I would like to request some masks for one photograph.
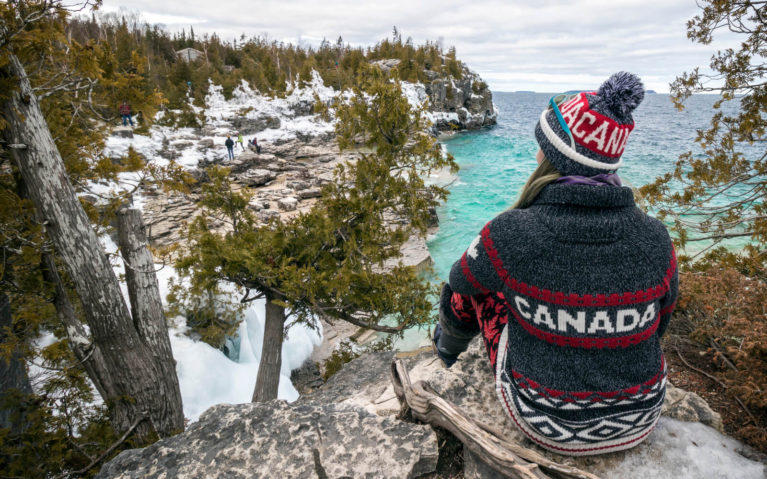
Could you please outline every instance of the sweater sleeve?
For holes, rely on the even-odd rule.
[[[493,225],[496,219],[487,224],[472,242],[468,248],[453,265],[449,277],[449,283],[452,291],[461,295],[472,296],[501,290],[503,283],[497,274],[491,258],[491,254],[497,255],[492,238]]]
[[[442,333],[437,344],[439,350],[449,355],[457,355],[466,350],[470,342],[480,331],[479,324],[471,297],[463,296],[452,291],[449,284],[444,284],[440,297],[439,312],[439,322],[442,328]]]
[[[660,323],[657,331],[659,337],[662,337],[668,327],[677,299],[679,283],[675,252],[672,245],[671,253],[672,255],[669,266],[673,271],[669,279],[669,291],[661,298],[660,305]]]

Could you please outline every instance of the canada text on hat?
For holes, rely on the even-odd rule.
[[[593,152],[613,158],[618,158],[623,154],[629,134],[634,129],[634,123],[623,125],[612,119],[595,111],[590,111],[588,98],[586,93],[581,93],[560,106],[560,110],[570,129],[576,142]],[[590,92],[592,96],[597,92]]]

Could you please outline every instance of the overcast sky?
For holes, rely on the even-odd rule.
[[[664,93],[675,76],[696,66],[706,66],[714,49],[732,45],[733,37],[707,46],[692,43],[686,36],[686,24],[699,10],[694,0],[524,0],[490,1],[442,0],[438,1],[386,0],[345,2],[338,0],[283,0],[279,1],[223,0],[212,2],[205,0],[103,0],[102,12],[115,11],[123,7],[140,12],[145,21],[163,24],[172,31],[193,26],[196,35],[215,32],[224,39],[267,34],[270,38],[296,44],[318,45],[324,37],[334,42],[340,36],[352,46],[371,45],[390,35],[395,24],[405,40],[410,35],[416,43],[441,39],[445,47],[455,45],[459,58],[479,73],[495,91],[529,90],[551,92],[575,89],[594,89],[614,71],[625,70],[638,74],[649,89]]]

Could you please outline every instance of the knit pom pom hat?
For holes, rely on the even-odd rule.
[[[614,74],[603,83],[596,92],[583,92],[575,95],[558,105],[559,111],[570,130],[575,144],[573,149],[571,139],[561,124],[554,109],[550,107],[543,111],[535,129],[536,139],[546,158],[565,176],[577,175],[584,176],[594,176],[598,174],[615,172],[622,164],[621,156],[624,151],[627,139],[634,126],[632,112],[644,99],[644,88],[642,82],[636,75],[624,71]]]

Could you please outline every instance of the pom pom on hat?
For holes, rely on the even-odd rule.
[[[643,101],[645,93],[643,85],[641,81],[636,75],[626,72],[618,72],[609,77],[598,89],[597,94],[603,105],[615,115],[621,119],[629,117],[636,107]]]

